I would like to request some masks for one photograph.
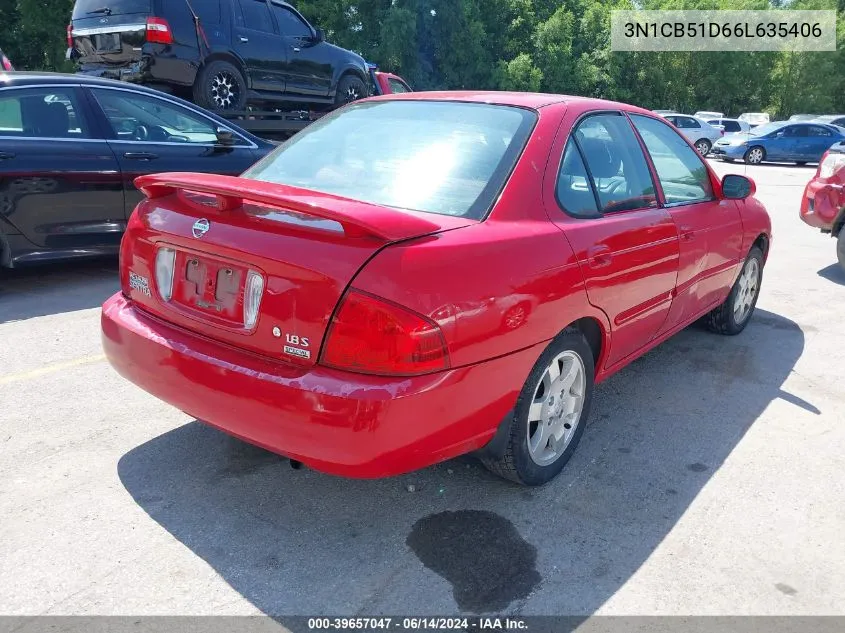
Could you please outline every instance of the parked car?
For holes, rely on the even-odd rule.
[[[7,71],[13,71],[15,70],[11,62],[8,57],[4,54],[2,49],[0,49],[0,70]]]
[[[346,106],[304,129],[239,177],[157,173],[135,182],[148,197],[133,212],[122,247],[119,291],[102,306],[102,338],[106,356],[120,374],[162,400],[219,429],[328,473],[359,477],[381,477],[413,470],[475,450],[493,472],[523,484],[541,484],[556,476],[573,453],[586,424],[595,385],[700,317],[719,334],[739,334],[747,325],[755,307],[771,237],[770,220],[749,178],[731,174],[721,180],[677,129],[645,109],[599,100],[523,93],[421,92],[375,98]]]
[[[704,120],[689,115],[677,114],[669,114],[664,117],[674,125],[694,144],[696,148],[702,156],[706,156],[715,142],[722,137],[723,133],[722,131],[712,126]]]
[[[705,120],[712,118],[723,118],[725,117],[724,113],[720,112],[712,111],[697,111],[693,116],[697,118]]]
[[[741,132],[747,132],[751,129],[751,125],[746,121],[737,119],[723,118],[718,119],[713,119],[706,121],[711,125],[717,129],[727,134]]]
[[[836,127],[845,127],[845,115],[841,114],[837,115],[823,115],[816,118],[811,121],[815,122],[822,123],[838,126]]]
[[[674,110],[652,110],[652,112],[659,115],[664,116],[668,114],[673,114],[677,112]]]
[[[238,175],[274,146],[183,100],[139,86],[77,75],[19,72],[0,76],[0,262],[2,266],[116,253],[127,219],[142,196],[132,183],[137,176],[158,171],[186,170]]]
[[[840,264],[845,271],[845,192],[845,143],[841,142],[832,146],[824,155],[814,177],[806,186],[800,212],[801,219],[809,225],[837,239],[837,256]]]
[[[818,162],[823,154],[835,143],[845,139],[845,131],[832,125],[806,123],[775,122],[755,127],[747,133],[727,135],[714,145],[712,152],[716,157],[729,161],[742,159],[749,164],[758,164],[765,161],[784,162],[795,162],[801,166],[809,162]]]
[[[82,73],[145,84],[190,99],[202,107],[214,110],[244,111],[248,104],[333,107],[368,95],[368,68],[359,55],[326,42],[323,31],[314,27],[290,4],[276,0],[85,0],[76,0],[68,33],[68,58],[76,60]]]
[[[377,65],[370,64],[372,90],[372,94],[376,95],[399,94],[413,91],[406,81],[397,75],[379,70]]]
[[[821,116],[817,114],[795,114],[789,117],[788,121],[793,122],[811,121]]]
[[[751,128],[771,122],[770,121],[770,117],[768,113],[762,112],[753,112],[749,113],[742,113],[738,118],[738,120],[746,122],[749,124]]]

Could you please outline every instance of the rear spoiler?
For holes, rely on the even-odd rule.
[[[443,228],[440,224],[397,209],[353,200],[286,185],[222,175],[179,172],[170,172],[139,176],[134,181],[136,187],[149,199],[159,198],[185,191],[208,194],[215,197],[219,211],[232,211],[242,208],[245,202],[256,203],[336,222],[342,226],[346,234],[352,236],[370,236],[392,241],[435,232]],[[208,208],[206,205],[183,198],[186,202]]]

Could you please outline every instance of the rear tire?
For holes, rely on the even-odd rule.
[[[712,145],[709,140],[705,139],[700,139],[695,143],[695,147],[702,157],[706,157],[709,152],[711,151]]]
[[[704,319],[705,326],[713,332],[726,335],[736,335],[743,331],[751,319],[758,299],[762,280],[763,266],[763,254],[759,247],[754,246],[743,264],[740,274],[725,302],[706,315]]]
[[[215,112],[240,111],[245,110],[247,101],[247,86],[244,76],[236,66],[224,60],[215,60],[204,66],[199,73],[194,85],[193,91],[194,101],[202,107]]]
[[[342,77],[338,83],[335,99],[335,106],[339,107],[368,96],[368,91],[365,84],[361,78],[353,74],[347,74]]]
[[[587,422],[594,388],[594,361],[591,349],[582,333],[574,328],[568,328],[555,338],[538,359],[521,391],[511,420],[506,449],[501,457],[481,456],[481,461],[491,472],[522,485],[535,486],[545,484],[559,474],[577,447]]]

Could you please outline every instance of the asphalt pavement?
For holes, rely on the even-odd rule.
[[[670,615],[845,614],[845,274],[837,267],[833,240],[804,225],[797,216],[802,190],[815,168],[767,165],[752,167],[714,163],[719,173],[748,171],[774,220],[774,241],[756,314],[744,334],[729,339],[690,327],[597,388],[590,422],[575,456],[558,479],[541,489],[525,489],[492,477],[473,458],[462,458],[415,473],[378,481],[349,480],[291,468],[285,460],[227,437],[160,402],[115,375],[102,356],[99,334],[99,304],[118,288],[114,260],[0,272],[0,613],[19,615],[107,614],[162,615],[457,614],[461,613]]]

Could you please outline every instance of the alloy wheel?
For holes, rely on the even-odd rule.
[[[749,150],[748,155],[748,162],[752,164],[758,164],[762,162],[763,158],[763,150],[756,147]]]
[[[751,258],[746,263],[738,281],[738,290],[734,299],[733,309],[735,322],[739,325],[743,324],[749,317],[758,293],[760,285],[760,269],[757,259]]]
[[[229,72],[221,71],[214,76],[211,83],[211,97],[214,104],[218,109],[228,109],[238,102],[240,89],[237,80]]]
[[[545,370],[534,392],[528,415],[527,435],[528,451],[532,461],[541,466],[546,466],[555,462],[564,452],[571,441],[580,422],[586,395],[586,373],[583,361],[579,355],[572,351],[564,351],[556,356]]]
[[[705,140],[699,140],[695,146],[697,150],[702,156],[706,156],[710,150],[710,144]]]

